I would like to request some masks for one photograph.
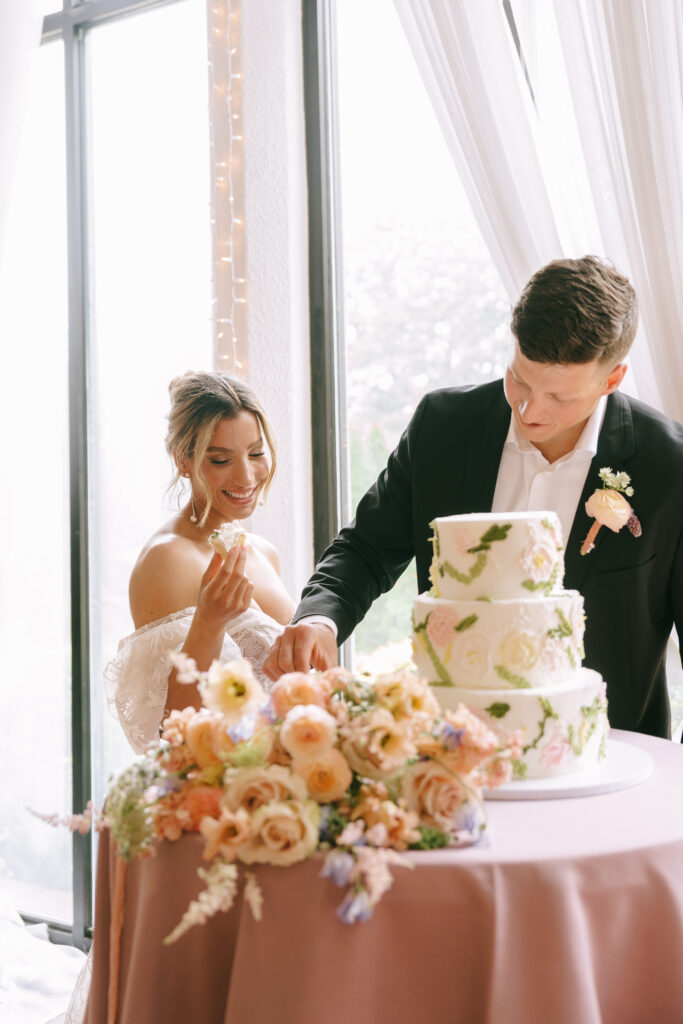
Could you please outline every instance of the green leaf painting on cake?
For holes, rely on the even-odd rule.
[[[451,659],[453,642],[458,634],[462,634],[478,622],[478,616],[474,614],[460,619],[455,609],[444,605],[429,612],[422,623],[416,623],[413,615],[413,631],[429,657],[439,680],[432,685],[453,686],[454,683],[444,664]]]
[[[464,585],[468,585],[482,573],[488,563],[488,553],[494,543],[505,540],[512,525],[510,522],[506,524],[493,524],[473,546],[464,526],[463,528],[462,539],[463,553],[476,555],[475,560],[466,571],[459,570],[447,560],[438,564],[438,572],[442,577],[448,575]],[[435,559],[438,559],[438,545],[435,545]]]

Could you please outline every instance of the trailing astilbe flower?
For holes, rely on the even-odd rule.
[[[96,831],[100,831],[106,826],[102,814],[94,806],[92,801],[88,801],[85,812],[61,815],[53,813],[49,814],[40,813],[28,807],[30,813],[52,827],[67,827],[72,832],[77,832],[81,835],[85,835],[94,827]]]
[[[193,927],[204,923],[211,917],[221,911],[228,911],[233,905],[237,888],[238,875],[237,866],[233,863],[227,863],[221,859],[216,859],[209,868],[199,868],[197,873],[207,886],[199,894],[197,899],[191,902],[179,923],[163,941],[167,945],[172,944]]]
[[[251,910],[253,916],[256,921],[260,921],[262,918],[263,894],[255,876],[252,872],[246,872],[246,880],[244,892],[244,898]]]

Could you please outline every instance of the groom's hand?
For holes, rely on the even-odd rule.
[[[321,623],[307,623],[303,622],[288,626],[275,642],[263,664],[262,670],[271,680],[276,680],[283,674],[294,671],[308,672],[312,668],[322,671],[338,665],[338,655],[336,638],[332,629]]]

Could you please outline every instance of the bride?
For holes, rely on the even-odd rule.
[[[141,551],[130,577],[129,598],[135,633],[121,641],[116,658],[104,669],[107,692],[131,745],[138,753],[159,736],[160,722],[171,709],[200,704],[196,684],[179,683],[170,661],[171,653],[179,650],[194,659],[199,669],[206,670],[214,659],[248,658],[266,686],[270,682],[258,671],[269,649],[295,608],[280,579],[277,553],[270,543],[250,532],[245,545],[231,547],[224,560],[209,543],[209,535],[225,523],[248,519],[267,492],[277,466],[272,434],[262,408],[248,384],[222,373],[191,372],[173,380],[169,387],[171,403],[166,448],[175,466],[174,486],[183,478],[189,480],[190,496],[184,507],[153,534]]]
[[[213,659],[248,658],[266,688],[271,684],[259,669],[275,639],[295,608],[280,579],[278,555],[270,543],[250,532],[244,546],[233,546],[222,559],[209,542],[209,535],[224,523],[248,519],[269,488],[276,466],[275,449],[268,421],[252,390],[242,381],[221,373],[193,372],[174,379],[169,386],[171,405],[166,446],[176,468],[172,486],[185,477],[190,483],[190,497],[185,506],[147,540],[133,569],[129,587],[130,608],[136,631],[120,643],[116,658],[104,669],[108,696],[135,751],[140,754],[150,742],[158,739],[161,721],[171,709],[201,705],[196,684],[179,683],[170,660],[171,653],[179,650],[194,659],[200,671],[208,668]],[[81,1024],[85,1017],[92,959],[88,958],[75,985],[64,1024]]]

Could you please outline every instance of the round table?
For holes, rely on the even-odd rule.
[[[240,896],[232,908],[167,947],[161,944],[202,886],[196,874],[203,841],[194,834],[160,846],[155,857],[128,866],[121,953],[118,1024],[244,1024],[384,1024],[522,1024],[672,1024],[683,1020],[683,746],[662,740],[614,730],[612,737],[649,751],[655,764],[652,776],[640,785],[611,793],[566,799],[488,802],[489,843],[467,849],[409,854],[415,869],[393,868],[394,884],[368,922],[343,926],[334,913],[344,892],[320,877],[321,856],[286,869],[263,867],[256,871],[265,898],[262,921],[256,922]],[[114,859],[109,842],[100,842],[92,986],[87,1021],[106,1021],[109,913]]]

